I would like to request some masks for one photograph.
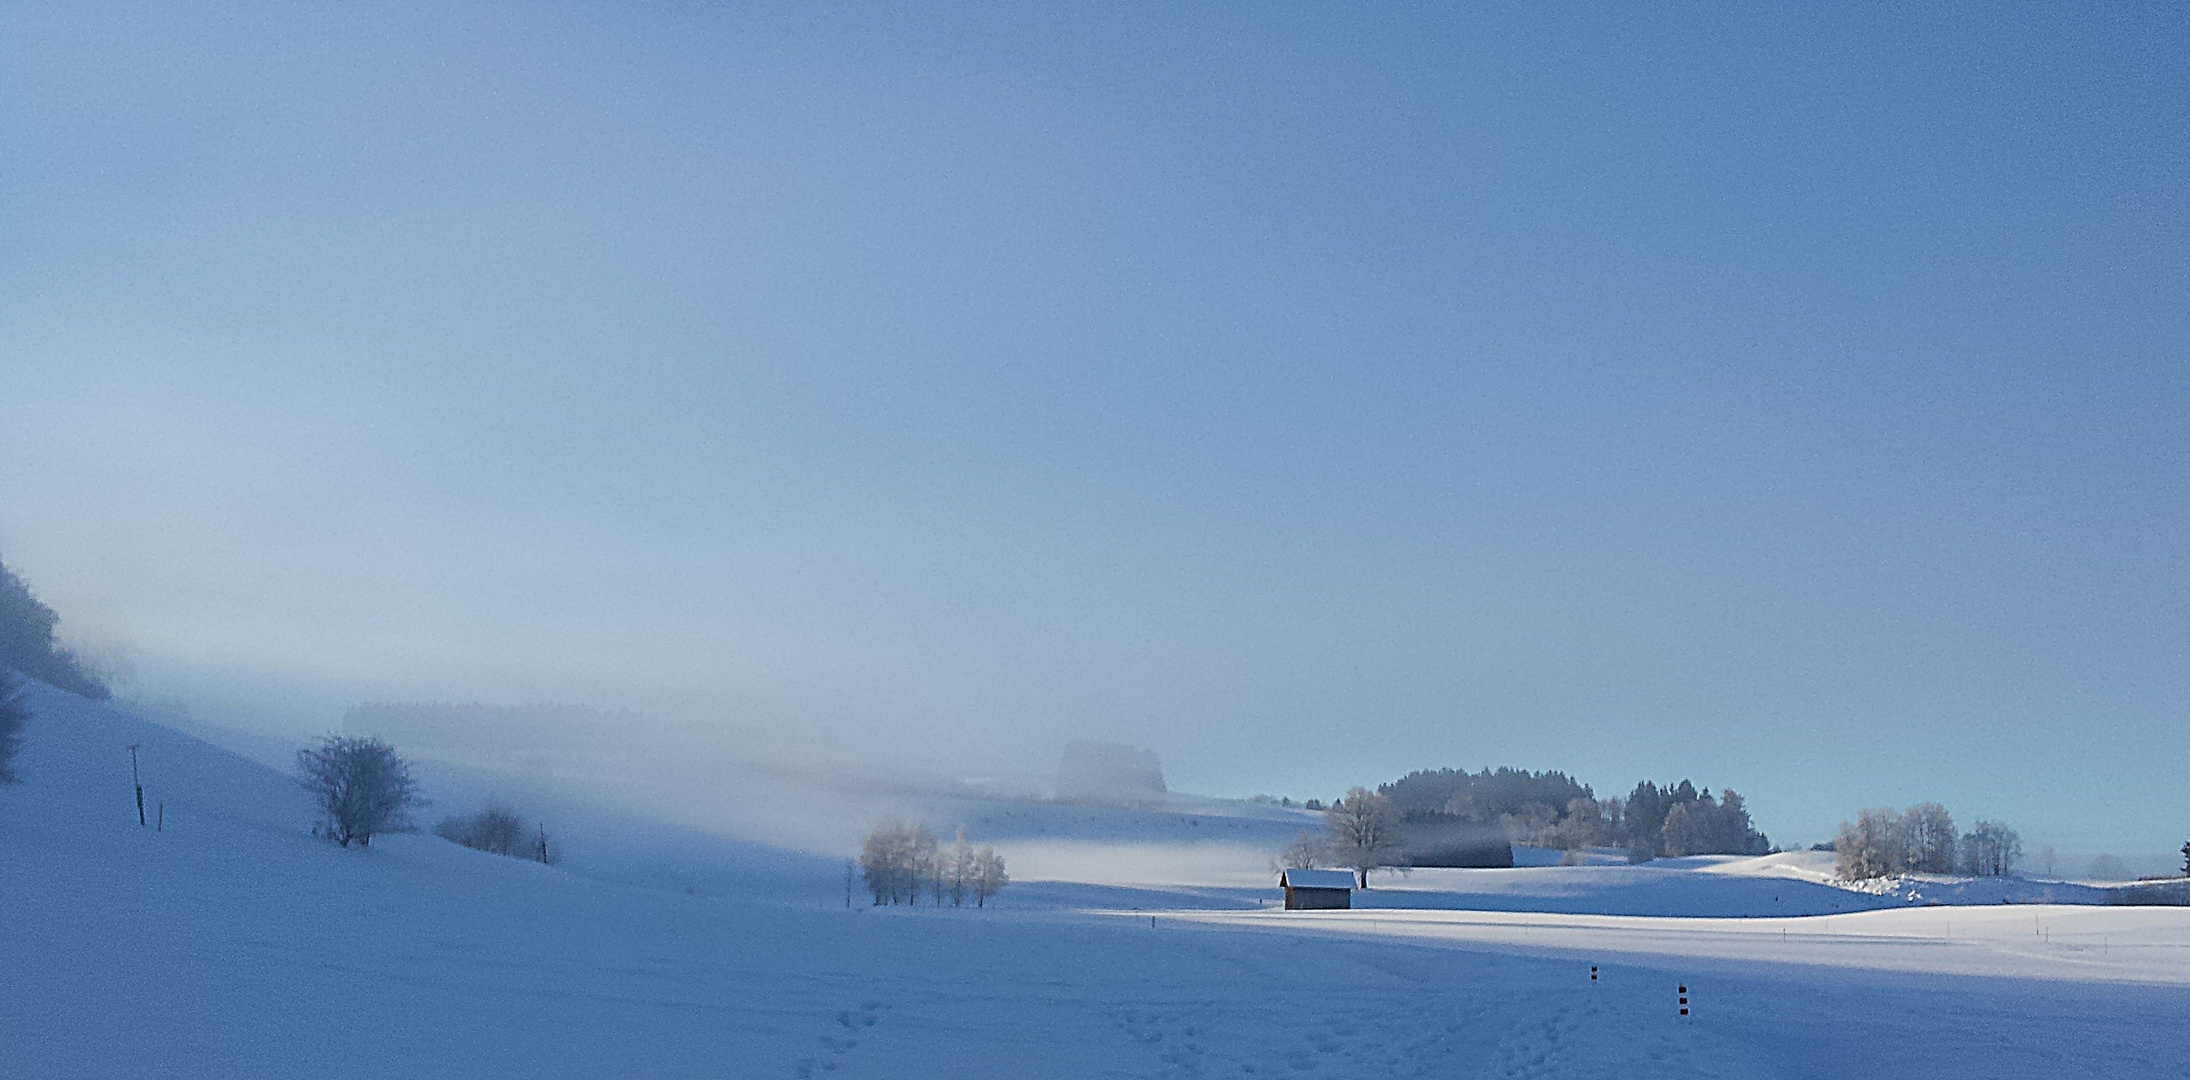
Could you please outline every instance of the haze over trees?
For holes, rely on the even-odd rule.
[[[1399,814],[1410,819],[1443,818],[1471,824],[1504,824],[1513,838],[1526,842],[1566,817],[1574,800],[1592,798],[1592,790],[1558,771],[1532,772],[1503,767],[1474,774],[1449,768],[1411,773],[1378,789]]]
[[[1068,742],[1062,752],[1055,785],[1058,801],[1086,805],[1141,807],[1162,805],[1168,792],[1159,759],[1155,752],[1117,743],[1085,741]]]
[[[1844,879],[1859,880],[1913,873],[1953,874],[1957,872],[1974,876],[2012,876],[2023,854],[2019,834],[2004,823],[1980,820],[1968,833],[1958,834],[1951,814],[1940,804],[1925,801],[1898,812],[1887,807],[1862,810],[1852,822],[1842,822],[1834,842],[1836,873]]]
[[[543,827],[528,831],[523,821],[513,812],[501,806],[490,806],[475,815],[445,817],[433,830],[436,835],[469,848],[503,856],[526,859],[552,865],[558,860],[550,850]]]
[[[1724,788],[1717,797],[1687,780],[1665,787],[1644,780],[1625,798],[1598,799],[1591,788],[1560,772],[1501,768],[1473,773],[1451,769],[1414,772],[1379,789],[1399,814],[1410,850],[1438,845],[1418,838],[1471,835],[1570,851],[1606,846],[1626,848],[1634,862],[1669,856],[1716,854],[1764,854],[1771,849],[1769,838],[1755,829],[1742,795]],[[1416,865],[1488,865],[1475,860],[1446,861],[1414,859]]]
[[[1302,830],[1294,838],[1278,855],[1278,869],[1312,869],[1323,868],[1329,865],[1327,837],[1310,830]]]
[[[53,686],[95,700],[106,700],[112,696],[105,683],[87,669],[74,652],[59,643],[53,632],[59,616],[36,597],[15,573],[0,563],[0,669],[10,669]]]
[[[388,743],[372,737],[327,735],[318,746],[297,751],[300,785],[313,797],[322,814],[325,834],[342,846],[369,846],[373,835],[413,830],[408,810],[424,804],[407,764]]]

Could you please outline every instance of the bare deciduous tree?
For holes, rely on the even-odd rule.
[[[353,842],[367,847],[375,834],[411,830],[408,810],[425,804],[405,762],[391,746],[377,738],[329,735],[316,747],[297,751],[301,785],[315,798],[324,816],[329,836],[346,848]]]
[[[1330,839],[1330,858],[1355,872],[1359,886],[1366,889],[1368,871],[1388,864],[1391,854],[1398,846],[1398,817],[1385,797],[1361,787],[1354,787],[1340,800],[1324,812],[1324,824]]]
[[[1979,876],[2012,876],[2023,854],[2020,836],[2014,829],[2002,823],[1981,819],[1962,840],[1964,871]]]
[[[1329,864],[1328,845],[1325,838],[1310,830],[1303,830],[1279,853],[1278,860],[1281,865],[1275,869],[1315,869]]]

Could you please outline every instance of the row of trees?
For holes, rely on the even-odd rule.
[[[1506,823],[1518,827],[1509,830],[1517,840],[1563,818],[1574,800],[1592,798],[1593,790],[1558,771],[1534,772],[1503,767],[1471,774],[1464,770],[1446,769],[1416,771],[1377,789],[1395,811],[1407,818],[1441,818],[1474,824]]]
[[[1865,809],[1853,822],[1842,822],[1834,842],[1836,872],[1845,879],[1858,880],[1910,873],[1967,874],[1977,876],[2007,876],[2013,874],[2024,852],[2018,832],[2002,823],[1982,819],[1969,831],[1961,834],[1946,807],[1930,801],[1899,811],[1888,808]]]
[[[990,846],[972,847],[962,827],[950,848],[943,848],[925,825],[899,822],[879,825],[864,839],[857,866],[875,905],[917,904],[924,890],[939,907],[947,897],[955,907],[971,896],[980,907],[1009,881],[1003,857]]]
[[[1716,798],[1685,780],[1666,789],[1645,781],[1626,799],[1599,800],[1562,773],[1532,773],[1503,769],[1473,775],[1455,770],[1416,773],[1374,792],[1358,786],[1324,810],[1323,833],[1303,832],[1280,853],[1279,860],[1294,867],[1338,866],[1352,869],[1364,889],[1370,869],[1405,864],[1408,826],[1423,830],[1449,821],[1505,829],[1509,838],[1572,851],[1592,846],[1623,845],[1634,861],[1699,854],[1762,854],[1771,850],[1768,838],[1754,828],[1742,796],[1727,788]],[[1554,813],[1531,799],[1579,791]]]

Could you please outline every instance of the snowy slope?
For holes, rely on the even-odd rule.
[[[635,886],[462,850],[427,836],[391,837],[362,852],[312,841],[297,793],[282,774],[106,708],[36,687],[21,784],[0,791],[0,1075],[31,1077],[1238,1077],[1529,1076],[1596,1077],[1871,1076],[1894,1070],[2010,1077],[2168,1075],[2190,1051],[2190,993],[2180,967],[2157,961],[2070,978],[2044,966],[1954,976],[1953,952],[1923,933],[1948,907],[1778,921],[1809,926],[1889,918],[1859,935],[1872,961],[1826,965],[1838,931],[1824,932],[1807,954],[1716,949],[1699,921],[1466,912],[1194,913],[1133,918],[1018,905],[991,911],[826,909],[767,873],[722,873],[720,894]],[[167,803],[166,831],[139,830],[129,798],[124,745],[144,746],[148,794]],[[2182,954],[2175,911],[2105,931]],[[1390,927],[1409,919],[1502,923],[1506,939]],[[1673,1014],[1673,985],[1689,984],[1697,1009],[1685,1022]],[[2048,942],[2036,945],[2069,955],[2084,939]]]

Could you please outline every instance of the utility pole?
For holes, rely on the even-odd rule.
[[[129,744],[128,749],[131,755],[132,763],[132,778],[135,791],[136,805],[140,820],[140,827],[146,827],[148,823],[146,817],[142,785],[139,777],[138,760],[138,744]]]

